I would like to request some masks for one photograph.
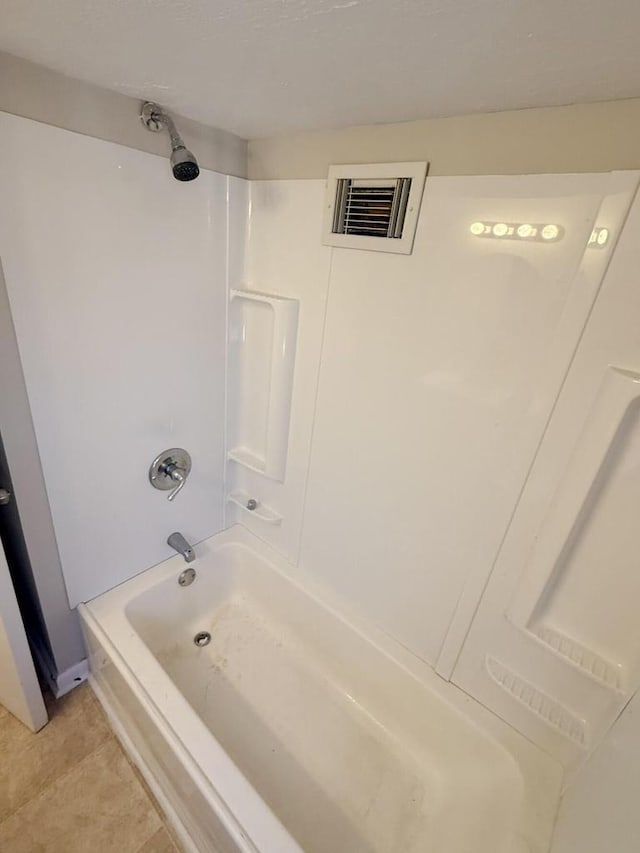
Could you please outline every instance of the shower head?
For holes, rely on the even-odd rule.
[[[199,171],[197,160],[191,151],[187,149],[170,115],[165,112],[160,105],[150,102],[145,102],[142,107],[141,114],[141,119],[144,125],[152,132],[158,132],[166,130],[169,134],[172,150],[170,160],[174,177],[180,181],[191,181],[198,177]]]
[[[172,149],[170,160],[174,177],[180,181],[191,181],[198,177],[199,173],[199,167],[195,157],[192,152],[183,145]]]

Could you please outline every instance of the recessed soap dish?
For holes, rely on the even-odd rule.
[[[587,748],[588,744],[585,722],[581,720],[571,711],[495,658],[489,655],[485,661],[486,671],[495,683],[515,700],[524,706],[544,723],[583,748]]]
[[[227,500],[247,513],[269,524],[278,525],[282,523],[282,516],[270,507],[256,500],[246,492],[236,491],[229,494]]]
[[[547,646],[559,656],[591,679],[608,688],[622,692],[626,692],[625,678],[623,669],[553,628],[546,626],[539,626],[534,629],[535,635]]]

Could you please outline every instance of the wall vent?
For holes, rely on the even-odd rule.
[[[333,246],[409,254],[412,250],[427,168],[427,163],[388,163],[384,164],[330,166],[328,177],[324,225],[324,243]]]

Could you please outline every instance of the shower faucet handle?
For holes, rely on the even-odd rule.
[[[184,486],[186,482],[185,469],[180,468],[175,462],[172,461],[161,466],[161,470],[164,474],[172,479],[177,485],[167,497],[170,502],[174,500],[174,499]]]
[[[149,478],[152,485],[156,488],[163,490],[172,490],[167,499],[172,502],[183,488],[191,470],[191,458],[187,451],[181,448],[171,448],[158,455],[149,469]]]

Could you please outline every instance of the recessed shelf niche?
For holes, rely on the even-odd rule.
[[[635,689],[640,681],[640,640],[637,629],[640,588],[640,526],[637,519],[640,489],[640,373],[609,366],[583,430],[539,534],[521,584],[508,612],[511,622],[531,634],[565,662],[605,688],[622,694]]]
[[[268,478],[282,482],[285,477],[299,308],[298,300],[249,290],[232,290],[229,321],[229,442],[228,459]]]

